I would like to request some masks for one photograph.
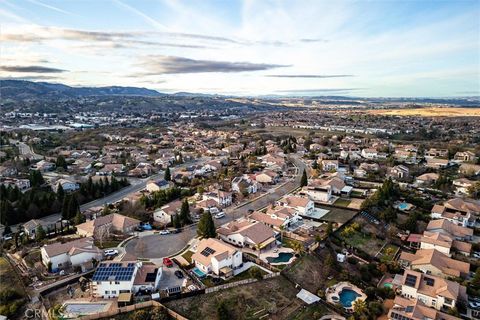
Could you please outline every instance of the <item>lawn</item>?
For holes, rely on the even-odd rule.
[[[392,260],[395,256],[396,252],[398,251],[399,247],[393,244],[386,244],[381,250],[381,252],[379,252],[378,257],[383,262],[388,262]]]
[[[193,251],[189,250],[186,251],[186,252],[181,255],[190,265],[192,262],[192,256],[194,253]]]
[[[95,241],[95,246],[96,246],[101,249],[117,247],[123,240],[115,240],[111,239],[113,240],[104,240],[101,246],[99,241]]]
[[[334,205],[342,207],[348,207],[348,206],[351,202],[351,200],[342,198],[338,198],[337,201],[335,201]]]
[[[328,221],[335,222],[341,224],[343,224],[348,221],[358,213],[357,211],[350,210],[339,208],[330,207],[322,206],[317,206],[320,208],[325,209],[330,211],[324,216],[320,219],[328,222],[330,222]]]
[[[222,315],[232,320],[239,319],[274,319],[289,319],[289,315],[296,311],[301,306],[301,302],[295,297],[299,290],[294,288],[293,284],[281,276],[278,277],[232,288],[208,294],[204,294],[192,297],[166,302],[166,306],[183,315],[191,319],[217,319],[219,306],[223,305],[226,310]]]

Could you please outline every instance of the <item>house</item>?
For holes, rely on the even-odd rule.
[[[403,165],[397,165],[389,169],[389,171],[388,176],[389,176],[395,179],[406,179],[409,177],[410,173],[410,172],[409,168]]]
[[[312,214],[315,209],[314,204],[314,202],[307,197],[293,196],[288,196],[281,199],[276,203],[279,205],[287,208],[291,208],[297,211],[300,215],[304,216],[308,216]]]
[[[415,184],[418,186],[425,186],[434,184],[439,178],[439,174],[435,173],[426,173],[419,176],[415,179]]]
[[[475,183],[479,183],[478,182],[470,180],[466,178],[459,178],[454,180],[453,179],[452,183],[455,188],[455,193],[458,195],[468,195],[469,193],[469,188],[475,185]]]
[[[415,270],[417,269],[425,273],[445,278],[452,277],[465,277],[468,275],[470,266],[469,263],[464,262],[452,259],[438,250],[432,249],[420,249],[414,254],[406,252],[402,252],[400,256],[399,261],[402,266],[411,270]]]
[[[447,158],[448,156],[448,150],[446,149],[442,149],[430,148],[429,150],[425,152],[425,158],[437,158],[435,157],[443,158]]]
[[[30,188],[30,180],[28,179],[7,178],[3,178],[0,183],[0,184],[5,186],[7,187],[11,186],[12,187],[16,187],[21,190],[25,190]]]
[[[452,256],[453,250],[464,255],[469,256],[472,248],[472,245],[469,243],[457,240],[452,237],[452,236],[445,233],[425,231],[420,239],[420,249],[435,249],[441,252],[450,257]]]
[[[64,243],[56,243],[48,245],[44,245],[40,250],[43,264],[48,268],[51,263],[51,270],[54,272],[71,267],[81,267],[83,272],[93,267],[92,260],[100,261],[103,257],[102,251],[94,245],[94,239],[91,237],[86,237]]]
[[[268,208],[266,213],[255,211],[248,216],[249,219],[254,220],[260,222],[273,229],[279,232],[283,229],[287,228],[291,225],[297,222],[301,219],[299,216],[298,211],[292,208],[283,207],[277,208]]]
[[[339,166],[339,164],[338,160],[322,160],[321,162],[322,166],[322,170],[325,171],[329,171],[329,172],[333,171],[337,171]]]
[[[239,247],[251,249],[255,251],[260,251],[276,246],[276,232],[264,224],[257,221],[252,221],[245,219],[239,219],[231,222],[218,228],[217,232],[220,238],[224,241]]]
[[[361,151],[361,153],[362,157],[372,160],[377,158],[378,154],[377,150],[374,148],[366,148]]]
[[[436,220],[431,220],[426,227],[426,231],[435,232],[446,234],[452,237],[457,240],[462,241],[469,242],[473,240],[473,229],[461,226],[458,225],[448,220],[444,219],[440,219]]]
[[[45,160],[42,160],[40,161],[30,167],[34,170],[37,170],[43,172],[51,171],[55,169],[55,164],[51,162],[49,162]]]
[[[203,197],[205,199],[211,199],[215,201],[220,207],[227,207],[233,204],[233,196],[232,192],[221,190],[214,190],[216,191],[209,192],[204,194]]]
[[[465,151],[463,152],[457,152],[454,156],[455,163],[456,162],[475,162],[477,159],[476,154],[470,151]]]
[[[455,198],[447,201],[442,205],[434,205],[431,211],[431,219],[445,219],[450,221],[458,225],[465,227],[470,227],[474,226],[476,218],[480,215],[480,201],[469,199]]]
[[[426,163],[425,165],[430,168],[437,169],[442,169],[446,168],[450,166],[450,161],[447,159],[429,158],[426,159]]]
[[[417,163],[417,153],[409,150],[406,150],[402,148],[396,148],[394,153],[393,156],[397,161],[412,164]]]
[[[256,193],[258,190],[258,185],[256,181],[252,179],[251,179],[247,176],[246,175],[239,177],[235,177],[232,181],[231,187],[233,191],[236,191],[237,193],[244,194],[249,194]]]
[[[267,184],[275,184],[277,183],[279,179],[279,175],[275,172],[270,170],[264,170],[260,173],[255,175],[255,179],[258,183]]]
[[[98,238],[103,238],[108,237],[111,233],[116,232],[127,234],[131,233],[139,226],[140,222],[139,220],[125,216],[115,213],[107,215],[98,217],[94,220],[90,220],[76,226],[77,230],[77,234],[88,237],[92,236],[97,239]]]
[[[146,263],[131,261],[104,261],[99,264],[92,278],[92,293],[95,298],[101,298],[106,299],[118,297],[121,293],[135,293],[143,289],[151,291],[157,290],[159,286],[162,273],[162,269],[158,268],[154,265]]]
[[[197,246],[196,251],[192,256],[192,261],[196,267],[205,273],[208,274],[212,273],[218,276],[223,276],[228,277],[233,275],[233,270],[240,268],[243,265],[242,252],[234,247],[217,239],[211,238],[200,240]]]
[[[22,225],[24,231],[25,231],[26,235],[33,239],[36,234],[36,230],[40,225],[47,234],[56,230],[61,230],[62,226],[62,221],[60,215],[53,215],[45,217],[38,219],[33,219],[28,221]]]
[[[60,184],[65,192],[73,192],[79,189],[80,187],[81,186],[77,183],[66,179],[61,178],[63,179],[59,179],[53,183],[52,184],[52,190],[56,193]]]
[[[154,211],[153,216],[154,221],[159,222],[163,224],[168,224],[172,222],[172,216],[179,213],[182,205],[182,201],[178,200],[176,200],[169,203]]]
[[[459,284],[459,283],[441,278],[436,276],[424,274],[423,273],[406,269],[401,279],[401,295],[406,298],[420,301],[427,306],[438,310],[445,311],[456,306],[458,302],[467,302],[467,298],[466,287]]]
[[[469,176],[471,176],[480,175],[480,165],[475,164],[463,163],[460,165],[459,172],[460,173]]]
[[[396,296],[394,300],[394,305],[389,311],[388,316],[388,320],[455,320],[461,320],[459,318],[437,310],[433,308],[430,308],[418,300],[411,300],[398,296]]]
[[[147,182],[146,187],[145,189],[150,192],[154,192],[162,190],[165,190],[174,186],[175,185],[171,182],[167,181],[163,179],[158,179],[160,180],[151,180]]]

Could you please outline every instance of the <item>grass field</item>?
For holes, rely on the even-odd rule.
[[[368,113],[378,115],[406,116],[412,116],[435,117],[459,117],[463,116],[467,117],[475,116],[480,117],[480,108],[454,108],[448,107],[444,108],[438,107],[430,107],[426,108],[404,109],[393,109],[373,110],[369,110]]]

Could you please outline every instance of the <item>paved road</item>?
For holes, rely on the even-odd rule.
[[[196,224],[177,234],[162,235],[156,234],[149,234],[144,236],[140,235],[143,245],[138,246],[143,247],[142,252],[137,252],[138,238],[130,240],[125,247],[126,252],[141,258],[155,259],[174,255],[183,249],[192,238],[196,236]],[[292,160],[298,168],[297,174],[295,180],[289,182],[279,187],[274,191],[256,199],[247,204],[226,211],[226,217],[219,219],[215,219],[215,224],[218,225],[227,223],[248,213],[248,210],[258,210],[263,208],[282,197],[286,194],[299,187],[302,173],[305,168],[305,164],[297,157],[293,157]]]
[[[20,154],[33,160],[39,160],[43,159],[43,156],[39,154],[36,154],[30,146],[24,143],[17,140],[10,139],[10,143],[17,145]]]

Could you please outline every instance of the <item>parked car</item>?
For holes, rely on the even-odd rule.
[[[119,251],[118,253],[118,250],[114,249],[108,249],[104,251],[105,256],[113,256],[118,255]]]
[[[225,213],[223,212],[219,212],[221,213],[217,213],[215,216],[216,219],[219,219],[225,217]]]
[[[170,234],[170,231],[168,230],[162,230],[158,233],[161,235],[166,235]]]
[[[169,268],[173,266],[173,263],[171,259],[167,258],[163,258],[163,264],[167,267]]]
[[[184,277],[183,273],[179,270],[178,270],[174,272],[175,276],[180,279],[183,279]]]

